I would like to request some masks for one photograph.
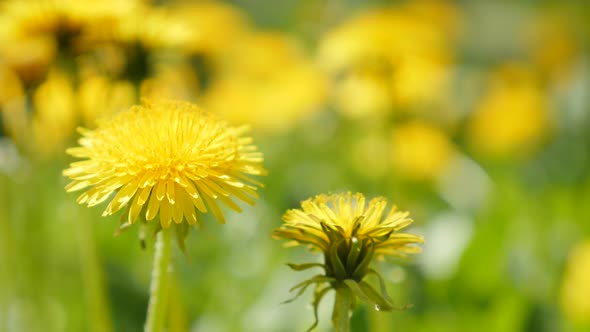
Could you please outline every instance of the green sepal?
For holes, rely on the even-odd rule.
[[[351,279],[347,279],[343,282],[350,290],[356,296],[371,306],[376,310],[389,311],[393,309],[392,305],[384,298],[375,291],[370,285],[365,282],[358,283]]]
[[[182,222],[178,224],[174,224],[177,243],[182,252],[186,255],[187,254],[185,242],[191,228],[189,224],[185,222]]]
[[[330,243],[334,243],[341,239],[342,239],[341,233],[338,232],[328,225],[323,221],[322,222],[321,220],[320,225],[323,231],[328,237]]]
[[[378,278],[380,287],[381,294],[387,301],[393,305],[393,301],[389,295],[386,286],[385,281],[383,278],[376,270],[372,269],[367,269],[367,274],[372,274],[376,276]]]
[[[121,235],[121,234],[132,226],[131,224],[125,221],[125,222],[120,223],[118,227],[115,229],[114,236],[118,236]]]
[[[306,332],[310,332],[311,331],[316,327],[317,327],[319,321],[318,316],[318,308],[321,301],[327,292],[331,290],[332,288],[330,285],[326,287],[322,288],[321,289],[318,283],[314,292],[314,298],[312,304],[314,316],[314,321],[312,325],[306,330]]]
[[[315,283],[316,284],[325,283],[323,282],[329,283],[335,281],[335,279],[330,277],[327,277],[323,275],[317,275],[309,279],[303,281],[292,287],[289,291],[292,292],[296,290],[298,290],[295,296],[287,300],[282,302],[282,304],[284,304],[289,303],[295,300],[302,295],[305,291],[310,285]]]
[[[328,252],[330,265],[333,274],[337,280],[344,280],[346,277],[346,270],[338,254],[338,247],[346,240],[341,239],[334,243]]]
[[[389,295],[386,288],[385,281],[383,278],[376,270],[372,269],[368,269],[366,274],[373,274],[378,278],[380,286],[381,294],[381,296],[391,304],[392,308],[392,310],[405,310],[413,307],[413,304],[407,304],[401,307],[395,307],[393,303],[394,303],[390,296]]]
[[[357,232],[360,228],[361,227],[361,223],[364,219],[364,216],[360,215],[362,216],[358,216],[353,222],[352,230],[351,235],[353,237],[355,237]]]
[[[374,255],[374,244],[372,241],[367,244],[363,259],[361,261],[356,267],[356,268],[352,274],[352,278],[355,280],[362,280],[367,271],[368,267],[372,260]]]
[[[346,266],[347,273],[351,276],[354,271],[355,267],[362,250],[362,241],[355,237],[352,237],[350,241],[351,241],[349,252],[347,257]]]
[[[332,323],[334,328],[336,332],[350,332],[350,315],[353,302],[353,294],[348,287],[344,287],[340,286],[335,288],[336,293],[334,306],[332,316]]]
[[[299,264],[287,263],[288,266],[295,271],[301,271],[309,269],[315,267],[321,267],[325,269],[325,264],[317,263],[311,263]]]

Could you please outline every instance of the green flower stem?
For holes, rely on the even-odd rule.
[[[350,326],[351,308],[353,299],[353,295],[349,288],[343,285],[334,288],[336,292],[334,307],[332,317],[332,323],[334,327],[336,332],[350,332]]]
[[[147,316],[144,331],[147,332],[162,332],[165,319],[167,312],[167,307],[169,288],[169,272],[171,245],[171,239],[170,230],[163,229],[158,232],[155,247],[154,259],[152,272],[150,290],[150,297]]]
[[[79,228],[80,262],[81,261],[82,276],[85,287],[87,289],[86,294],[89,308],[90,330],[96,332],[112,332],[112,321],[104,278],[104,274],[97,248],[94,231],[94,226],[90,222],[87,211],[83,218],[78,222]]]

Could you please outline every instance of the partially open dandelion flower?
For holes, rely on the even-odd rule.
[[[369,267],[374,257],[387,255],[401,257],[422,251],[416,244],[423,242],[423,238],[413,234],[397,232],[412,223],[408,212],[399,211],[394,205],[383,219],[387,203],[384,197],[374,198],[367,203],[364,195],[360,193],[353,194],[349,192],[344,194],[320,195],[302,202],[301,209],[288,210],[283,217],[285,223],[273,233],[274,237],[294,240],[287,245],[308,245],[321,251],[324,256],[324,264],[312,263],[297,265],[290,263],[290,267],[297,271],[315,267],[322,267],[326,274],[319,274],[293,287],[291,291],[298,290],[297,297],[311,284],[317,284],[313,303],[315,311],[322,298],[328,290],[334,289],[337,294],[334,315],[345,315],[340,318],[333,316],[333,320],[342,319],[354,305],[354,298],[357,297],[372,305],[377,310],[392,310],[393,306],[386,292],[383,280],[376,271]],[[381,288],[380,293],[362,279],[369,274],[373,274],[379,277]],[[343,310],[338,302],[342,300],[342,296],[346,297],[345,302],[349,304]],[[337,314],[337,308],[346,312]],[[312,328],[317,324],[317,310],[316,321]]]
[[[66,150],[70,155],[87,160],[74,162],[62,173],[73,180],[66,188],[67,191],[88,190],[78,197],[77,203],[93,206],[105,201],[116,192],[103,214],[108,216],[127,206],[127,224],[133,224],[142,213],[148,221],[159,216],[161,228],[168,228],[172,223],[181,224],[185,221],[190,225],[198,223],[195,207],[204,214],[209,209],[221,223],[225,220],[218,204],[217,199],[234,210],[241,211],[240,207],[233,201],[231,196],[253,205],[257,197],[256,188],[263,185],[248,176],[266,174],[262,164],[263,156],[252,143],[252,138],[243,136],[246,127],[232,127],[205,114],[192,104],[172,101],[158,102],[145,102],[140,106],[133,106],[130,110],[116,114],[111,120],[101,122],[96,130],[81,129],[80,146]]]

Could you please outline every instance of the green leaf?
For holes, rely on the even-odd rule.
[[[350,332],[350,317],[352,302],[353,295],[348,287],[339,287],[334,290],[336,290],[336,294],[333,312],[332,317],[332,322],[333,326],[337,332]]]
[[[301,271],[309,269],[315,267],[321,267],[325,269],[325,265],[320,263],[314,263],[296,264],[288,263],[287,265],[292,269],[296,271]]]

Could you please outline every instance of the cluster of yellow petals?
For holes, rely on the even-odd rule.
[[[414,245],[423,242],[423,238],[417,235],[397,232],[411,224],[413,219],[408,218],[409,212],[399,211],[396,206],[392,207],[384,218],[383,217],[387,204],[386,198],[381,197],[373,198],[366,205],[366,197],[360,193],[353,194],[350,192],[346,193],[326,195],[322,194],[301,203],[301,209],[290,209],[282,216],[285,222],[279,230],[275,231],[275,236],[295,240],[287,245],[309,244],[324,252],[328,251],[332,243],[322,226],[322,224],[339,231],[343,238],[350,239],[354,236],[361,241],[373,241],[376,255],[406,256],[405,254],[421,252],[421,248]]]
[[[236,211],[242,211],[232,197],[253,205],[257,187],[263,185],[247,176],[252,175],[263,175],[267,173],[262,166],[263,156],[252,143],[252,138],[244,136],[245,127],[232,127],[204,113],[194,104],[171,101],[146,102],[141,106],[134,106],[129,110],[116,114],[111,120],[100,123],[96,130],[80,130],[83,136],[79,141],[80,146],[66,150],[71,155],[85,160],[74,162],[63,174],[73,180],[66,188],[67,192],[88,189],[78,198],[77,203],[93,206],[105,201],[116,192],[103,214],[111,215],[128,205],[128,223],[133,223],[145,209],[145,220],[152,220],[159,215],[162,228],[168,228],[172,221],[179,224],[185,219],[190,225],[198,222],[195,206],[202,214],[209,209],[220,222],[224,223],[224,217],[218,205],[217,199]]]

